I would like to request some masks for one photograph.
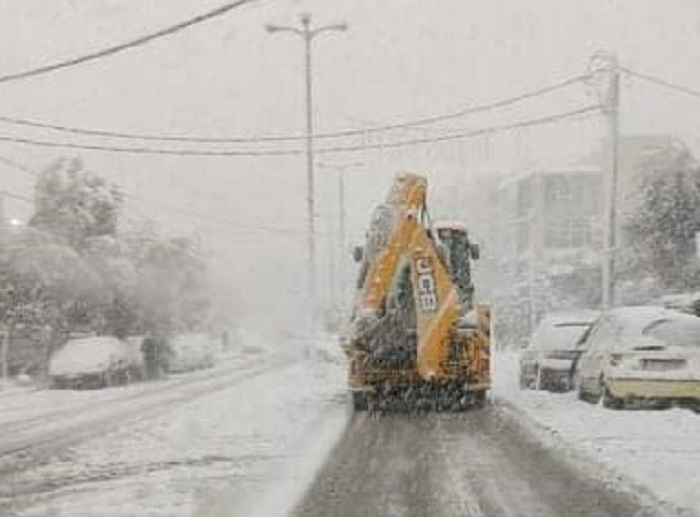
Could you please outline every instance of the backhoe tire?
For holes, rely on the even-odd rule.
[[[474,395],[474,407],[477,408],[482,408],[486,405],[487,397],[487,392],[484,390],[480,390],[482,391],[477,391]]]
[[[368,397],[366,393],[360,392],[352,392],[352,398],[353,410],[357,412],[366,411],[368,410]]]

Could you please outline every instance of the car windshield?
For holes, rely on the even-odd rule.
[[[538,348],[549,349],[573,349],[582,337],[591,324],[580,322],[560,322],[549,326],[533,338],[533,346]]]
[[[695,347],[700,347],[700,318],[692,317],[686,318],[678,318],[658,320],[652,323],[643,330],[642,334],[660,342],[668,346]]]

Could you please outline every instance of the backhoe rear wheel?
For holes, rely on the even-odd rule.
[[[352,392],[352,399],[353,407],[354,411],[366,411],[368,408],[368,395],[363,392]]]
[[[487,397],[487,393],[486,390],[479,390],[474,393],[473,398],[473,403],[475,408],[483,408],[486,404]]]

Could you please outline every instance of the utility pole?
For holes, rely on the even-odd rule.
[[[315,332],[317,307],[316,292],[315,241],[315,202],[314,193],[315,189],[314,174],[313,137],[314,133],[313,116],[312,57],[312,42],[315,37],[325,32],[347,30],[347,24],[343,23],[316,27],[311,27],[311,14],[305,13],[300,16],[301,27],[266,25],[266,30],[270,33],[284,32],[293,34],[302,38],[304,42],[305,60],[305,91],[306,137],[307,201],[308,249],[308,297],[311,314],[310,321],[312,327],[310,331]]]
[[[603,108],[608,120],[608,150],[602,154],[608,158],[604,183],[605,201],[605,210],[602,279],[602,309],[607,309],[615,305],[615,258],[617,242],[617,199],[619,164],[619,112],[620,96],[619,69],[616,55],[604,55],[603,60],[603,71],[607,79],[607,87],[603,101]]]
[[[338,221],[339,231],[338,253],[339,259],[339,278],[341,306],[344,306],[345,298],[345,265],[347,249],[346,242],[346,213],[345,198],[346,200],[345,190],[346,186],[345,181],[345,170],[340,168],[338,178],[338,189],[339,223]]]
[[[5,219],[5,206],[4,202],[5,202],[4,194],[1,190],[0,193],[0,232],[4,231],[6,222]]]
[[[336,171],[337,177],[337,222],[331,225],[331,235],[337,235],[336,241],[329,241],[329,253],[331,257],[329,265],[331,280],[329,285],[332,290],[330,298],[336,302],[333,308],[343,311],[345,306],[347,296],[346,276],[349,253],[347,242],[347,198],[346,194],[347,180],[347,173],[349,169],[365,166],[364,162],[359,161],[351,163],[341,164],[326,163],[322,162],[317,164],[322,168]]]
[[[8,329],[7,331],[6,321],[0,321],[0,364],[1,362],[0,371],[0,375],[3,381],[6,381],[8,377],[8,349],[9,345],[8,340]],[[3,239],[4,241],[6,227],[5,218],[4,193],[0,191],[0,245],[4,245]]]

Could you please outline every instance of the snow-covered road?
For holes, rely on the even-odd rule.
[[[244,368],[245,375],[233,376],[230,383],[163,410],[132,419],[76,444],[45,451],[40,462],[33,461],[29,468],[7,474],[0,479],[0,514],[5,515],[50,516],[121,516],[262,515],[285,514],[315,475],[314,456],[319,465],[345,424],[346,410],[342,365],[298,361],[281,367],[279,363],[252,373]]]
[[[590,459],[598,465],[589,467],[600,469],[600,475],[614,482],[635,485],[679,507],[700,515],[700,416],[688,410],[676,409],[663,411],[645,410],[612,410],[579,401],[573,392],[561,394],[519,390],[517,381],[518,357],[516,353],[496,354],[494,368],[494,397],[504,401],[525,422],[533,422],[531,429],[563,454],[572,453],[580,459]]]
[[[85,393],[47,392],[0,397],[0,422],[4,429],[18,431],[31,443],[37,437],[51,438],[37,454],[36,447],[0,456],[0,514],[19,517],[240,516],[253,517],[299,515],[359,515],[369,509],[396,511],[400,515],[511,515],[562,515],[675,515],[671,504],[658,510],[654,495],[681,508],[698,508],[700,417],[688,411],[611,411],[576,401],[575,396],[519,391],[514,356],[496,356],[494,405],[462,415],[419,415],[411,416],[351,415],[345,387],[345,365],[326,355],[307,360],[237,358],[216,370],[147,385]],[[89,431],[77,441],[72,432],[60,439],[66,417],[74,426],[84,424]],[[6,449],[17,442],[17,432],[0,435]],[[358,504],[356,493],[365,493],[365,506]],[[575,495],[568,494],[571,485],[579,486]],[[597,501],[595,508],[587,508],[588,501]],[[47,425],[37,426],[44,414]]]

